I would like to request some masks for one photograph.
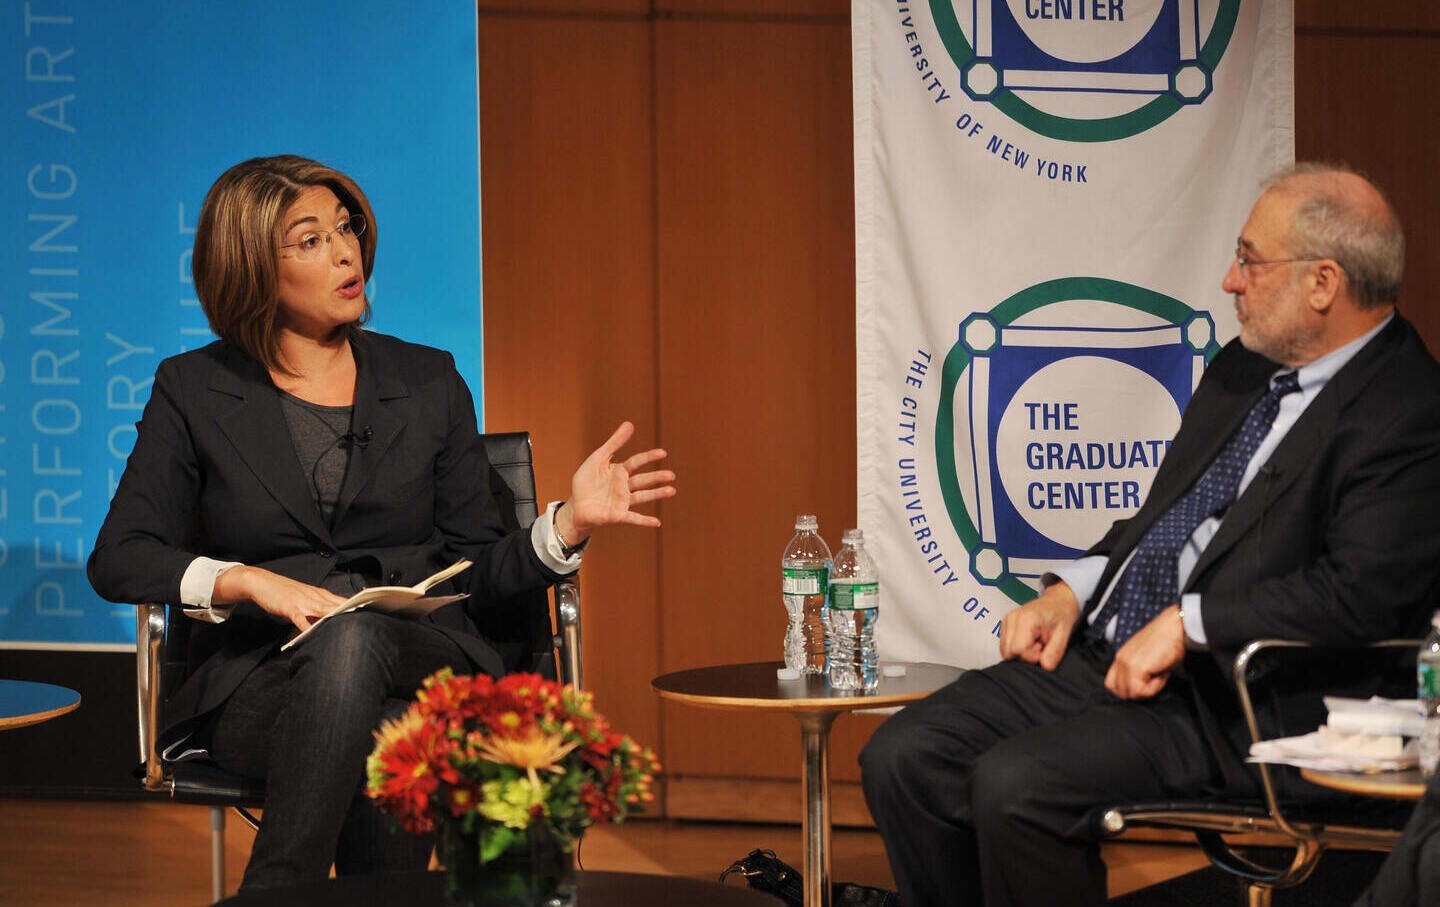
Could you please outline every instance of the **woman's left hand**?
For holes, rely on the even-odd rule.
[[[598,527],[621,523],[658,528],[660,521],[655,516],[635,512],[632,508],[638,505],[671,497],[677,492],[673,485],[675,474],[668,470],[639,471],[664,458],[667,452],[658,448],[634,454],[620,462],[613,462],[613,458],[634,433],[634,425],[628,421],[622,423],[607,441],[584,461],[572,477],[571,498],[556,513],[557,528],[567,544],[574,546],[585,540]]]

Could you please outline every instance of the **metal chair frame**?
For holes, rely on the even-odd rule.
[[[178,792],[174,766],[164,760],[158,750],[160,707],[171,691],[164,689],[161,655],[170,628],[170,607],[163,604],[137,604],[137,672],[138,736],[144,790],[165,794],[178,802],[204,804],[210,807],[212,902],[224,898],[225,876],[224,836],[226,807],[232,808],[253,828],[258,829],[259,821],[250,810],[263,806],[263,795],[255,785],[245,792],[188,789]],[[505,482],[514,498],[515,521],[525,529],[536,517],[530,438],[527,432],[482,434],[497,480]],[[558,675],[562,682],[583,688],[580,593],[574,573],[554,584],[551,647]],[[497,462],[497,451],[517,451],[521,454],[513,460]],[[217,778],[225,774],[215,770]]]
[[[1100,837],[1113,837],[1134,826],[1193,832],[1203,851],[1214,865],[1247,883],[1247,902],[1254,907],[1269,907],[1274,889],[1292,887],[1306,881],[1325,849],[1342,844],[1381,851],[1392,848],[1401,835],[1397,830],[1299,820],[1287,815],[1277,795],[1272,766],[1257,762],[1262,785],[1263,807],[1218,803],[1175,803],[1109,807],[1099,812],[1094,823]],[[1308,643],[1289,640],[1265,639],[1251,642],[1238,655],[1232,668],[1240,702],[1252,743],[1263,740],[1250,691],[1249,666],[1255,655],[1268,649],[1316,647]],[[1266,866],[1245,856],[1222,836],[1226,834],[1272,834],[1288,840],[1295,852],[1287,866]],[[1368,644],[1365,649],[1418,648],[1420,640],[1394,639]]]

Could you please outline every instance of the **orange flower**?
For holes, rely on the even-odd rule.
[[[576,747],[576,743],[564,743],[562,735],[545,733],[533,725],[522,734],[514,736],[490,736],[477,748],[484,757],[496,763],[516,766],[525,770],[533,786],[539,788],[538,769],[559,773],[565,771],[556,764]]]

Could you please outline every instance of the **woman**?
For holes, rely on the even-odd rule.
[[[333,859],[340,874],[425,866],[430,843],[396,834],[359,792],[373,727],[402,709],[424,676],[445,665],[462,672],[502,673],[500,656],[477,629],[505,600],[574,572],[591,531],[608,524],[660,525],[631,507],[673,495],[673,472],[639,471],[665,457],[658,449],[611,461],[634,430],[628,421],[575,471],[569,500],[550,506],[529,531],[506,533],[488,488],[486,462],[467,388],[448,353],[361,330],[369,311],[364,289],[374,264],[377,230],[370,205],[354,181],[333,169],[298,156],[246,160],[222,174],[207,194],[197,226],[192,265],[196,291],[219,341],[160,363],[135,445],[88,564],[90,580],[101,596],[116,602],[178,602],[201,621],[190,655],[191,675],[166,705],[165,757],[207,755],[228,770],[268,781],[264,817],[242,885],[248,890],[325,876]],[[475,565],[450,584],[470,596],[417,622],[364,611],[325,623],[305,643],[281,653],[283,641],[368,584],[412,584],[463,557]]]

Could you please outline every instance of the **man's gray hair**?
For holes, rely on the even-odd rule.
[[[1265,188],[1294,193],[1300,197],[1290,227],[1290,254],[1297,258],[1329,258],[1339,263],[1349,281],[1353,297],[1360,308],[1371,308],[1393,303],[1398,299],[1404,267],[1404,237],[1401,225],[1384,193],[1360,173],[1343,164],[1301,162],[1266,179]],[[1376,193],[1380,205],[1366,205],[1335,176],[1350,175],[1364,179]]]

